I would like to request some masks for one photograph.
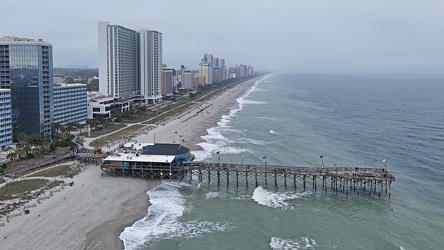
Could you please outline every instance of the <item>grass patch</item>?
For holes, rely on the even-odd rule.
[[[132,135],[137,131],[142,128],[146,126],[144,125],[135,125],[131,126],[116,132],[103,137],[99,138],[95,140],[90,143],[90,146],[97,146],[101,147],[110,142],[117,140],[125,139]]]
[[[30,180],[25,180],[12,182],[8,183],[0,189],[0,200],[3,201],[12,199],[24,196],[31,192],[32,191],[45,187],[48,185],[49,181],[44,179],[32,179]]]
[[[24,180],[11,182],[0,188],[0,201],[3,201],[0,204],[0,215],[4,216],[5,215],[27,203],[29,201],[33,199],[38,197],[46,191],[56,186],[59,186],[64,181],[51,181],[43,179],[30,179]]]
[[[191,102],[189,103],[182,104],[182,106],[176,106],[175,108],[171,109],[168,111],[164,112],[161,114],[147,121],[141,123],[143,124],[155,124],[159,122],[161,122],[168,119],[169,118],[175,117],[181,114],[182,114],[196,104]]]
[[[79,173],[84,170],[84,166],[79,164],[75,164],[71,165],[62,165],[54,167],[51,167],[37,172],[33,174],[29,175],[29,177],[57,177],[72,178]]]

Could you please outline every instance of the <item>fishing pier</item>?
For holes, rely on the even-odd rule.
[[[194,180],[200,183],[204,182],[220,186],[225,184],[228,188],[231,184],[237,187],[241,185],[258,187],[260,185],[267,187],[273,187],[277,190],[282,189],[286,190],[291,189],[304,191],[311,190],[314,192],[320,191],[325,192],[342,192],[347,194],[370,195],[368,196],[386,194],[390,197],[391,182],[395,181],[395,177],[384,168],[345,168],[341,167],[325,168],[315,168],[288,166],[256,165],[197,162],[185,162],[175,166],[168,162],[157,164],[146,162],[139,162],[126,167],[121,164],[110,164],[102,163],[100,166],[102,170],[102,175],[109,174],[114,176],[137,177],[166,180],[176,180],[190,183]]]

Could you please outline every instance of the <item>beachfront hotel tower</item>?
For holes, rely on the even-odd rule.
[[[142,30],[139,32],[140,54],[140,87],[141,93],[144,97],[146,102],[151,104],[156,103],[162,100],[162,33],[156,31],[150,30]]]
[[[213,55],[211,54],[205,54],[203,59],[201,61],[200,66],[199,75],[205,77],[205,83],[206,85],[214,83],[213,82]]]
[[[8,145],[12,144],[12,118],[11,97],[11,93],[10,89],[0,89],[0,147],[3,152]]]
[[[162,33],[151,30],[146,30],[136,31],[117,25],[112,25],[108,22],[99,22],[98,27],[99,77],[99,92],[104,95],[109,96],[121,100],[130,100],[139,101],[147,103],[156,103],[162,100]]]
[[[52,132],[53,110],[53,65],[52,44],[40,40],[36,40],[11,36],[0,38],[0,89],[11,89],[12,118],[13,124],[13,128],[15,132],[23,132],[28,135],[34,134],[38,134],[42,137],[50,136]]]
[[[64,126],[68,125],[70,123],[74,123],[85,124],[87,119],[87,84],[69,84],[59,83],[54,85],[54,124],[58,124]]]

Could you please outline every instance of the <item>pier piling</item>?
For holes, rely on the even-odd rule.
[[[203,179],[207,177],[210,186],[212,174],[217,176],[217,185],[220,186],[222,178],[226,178],[226,184],[228,188],[230,184],[230,175],[236,179],[236,187],[239,187],[239,180],[245,177],[245,186],[248,187],[250,181],[254,181],[255,187],[262,185],[268,187],[268,174],[272,174],[274,181],[274,188],[278,190],[280,184],[286,189],[288,188],[287,177],[289,174],[293,176],[293,184],[294,190],[298,190],[298,177],[303,182],[299,184],[306,192],[311,183],[311,189],[316,193],[318,185],[318,178],[322,181],[321,187],[326,194],[329,189],[335,193],[342,192],[347,195],[355,193],[361,195],[363,191],[365,195],[380,197],[384,193],[391,197],[391,185],[395,178],[394,176],[386,171],[381,175],[381,169],[367,168],[363,173],[357,170],[351,171],[347,168],[310,168],[286,166],[275,166],[228,164],[218,164],[199,162],[186,162],[177,167],[166,166],[144,165],[141,163],[124,169],[122,165],[105,164],[101,164],[102,175],[106,174],[125,176],[129,175],[133,177],[144,177],[148,176],[152,179],[157,178],[163,180],[165,172],[168,174],[170,182],[175,179],[182,180],[188,175],[187,182],[192,183],[193,174],[197,175],[198,183],[202,183]],[[254,173],[254,177],[249,175]]]

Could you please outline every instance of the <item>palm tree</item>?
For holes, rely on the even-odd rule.
[[[10,153],[6,156],[9,161],[12,161],[16,159],[17,157],[17,153],[16,152],[12,152]]]
[[[32,150],[31,146],[27,145],[24,145],[22,148],[24,151],[27,156]]]
[[[44,141],[43,143],[44,153],[48,152],[51,142],[49,141]]]
[[[23,156],[25,153],[25,152],[22,148],[18,148],[16,151],[17,157],[21,160]]]
[[[60,123],[56,123],[54,124],[55,130],[55,132],[59,132],[61,127]]]
[[[34,148],[34,154],[38,155],[39,156],[43,155],[44,154],[46,150],[44,146],[38,146]]]

